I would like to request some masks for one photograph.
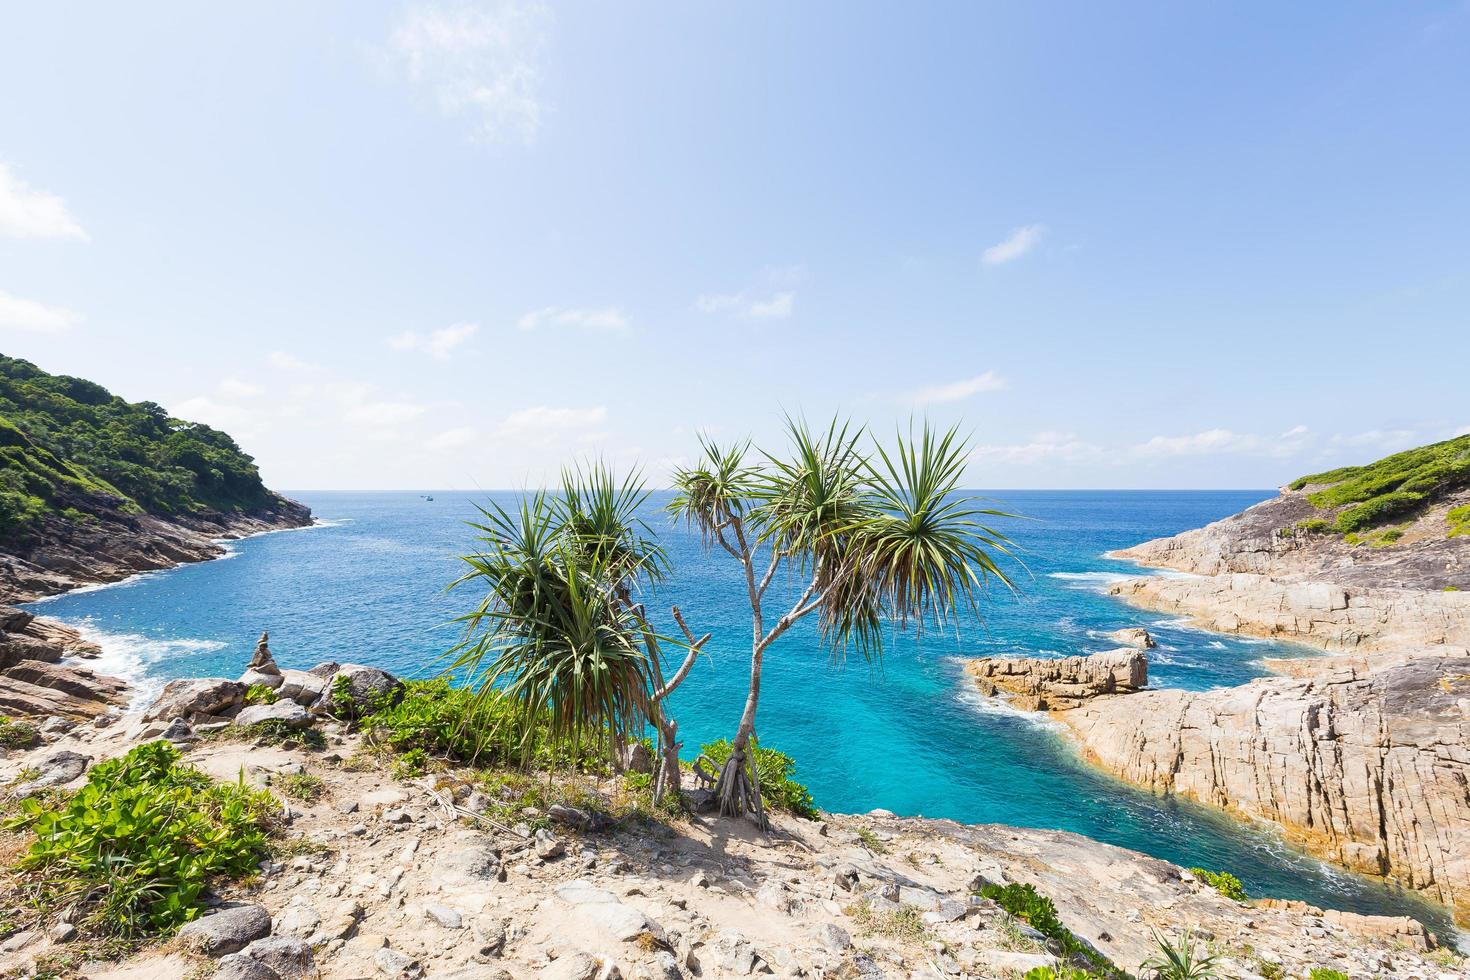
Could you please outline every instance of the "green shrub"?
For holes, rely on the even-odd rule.
[[[1240,880],[1231,873],[1222,871],[1212,871],[1199,867],[1189,869],[1192,874],[1228,898],[1238,902],[1245,902],[1249,900],[1249,896]]]
[[[1296,529],[1305,533],[1314,534],[1322,534],[1331,531],[1331,526],[1328,521],[1323,518],[1317,517],[1300,520],[1294,526]]]
[[[245,705],[266,705],[275,703],[279,698],[275,690],[264,684],[253,684],[248,687],[245,696]]]
[[[428,756],[423,748],[413,748],[402,753],[392,764],[391,771],[395,778],[404,779],[411,778],[423,775],[427,771]]]
[[[325,791],[325,782],[319,777],[306,771],[278,777],[272,780],[272,784],[288,797],[305,802],[310,802],[320,797]]]
[[[1063,957],[1077,959],[1087,963],[1090,968],[1108,977],[1121,976],[1121,972],[1104,956],[1088,944],[1079,939],[1062,923],[1050,898],[1042,895],[1030,884],[1011,883],[1003,886],[992,883],[984,886],[979,892],[982,896],[993,901],[1011,915],[1023,920],[1050,940]]]
[[[0,746],[7,749],[26,748],[36,745],[39,740],[39,732],[35,726],[27,722],[15,721],[6,716],[0,715]]]
[[[1047,967],[1037,967],[1028,971],[1023,975],[1022,980],[1094,980],[1098,975],[1084,969],[1063,966],[1059,968]]]
[[[1350,980],[1347,974],[1334,969],[1322,967],[1315,967],[1310,970],[1309,976],[1309,980]]]
[[[1346,508],[1339,513],[1332,526],[1341,533],[1348,533],[1369,529],[1432,502],[1461,487],[1470,486],[1470,435],[1398,453],[1364,466],[1354,466],[1302,477],[1290,483],[1291,489],[1301,489],[1309,485],[1323,487],[1307,496],[1314,506],[1324,509]]]
[[[768,805],[810,819],[819,818],[812,795],[805,785],[795,782],[790,778],[796,767],[795,760],[775,749],[756,746],[754,756],[757,779],[763,801]],[[734,747],[727,739],[701,745],[701,752],[718,766],[722,766],[731,755]]]
[[[298,744],[313,749],[325,748],[326,740],[322,733],[314,728],[297,729],[282,720],[273,718],[242,726],[228,726],[211,733],[205,737],[230,741],[256,741],[271,745]]]
[[[1449,529],[1447,536],[1451,538],[1462,536],[1470,537],[1470,503],[1450,509],[1447,514],[1447,522]]]
[[[1142,964],[1143,968],[1152,970],[1156,980],[1206,980],[1220,976],[1216,956],[1203,949],[1192,932],[1186,932],[1174,943],[1156,931],[1154,937],[1158,952]]]
[[[10,829],[30,829],[36,838],[17,863],[23,887],[35,905],[44,910],[72,909],[75,923],[93,933],[131,938],[169,933],[201,914],[200,895],[212,877],[238,878],[250,874],[266,852],[266,835],[278,806],[270,795],[238,783],[218,783],[196,768],[179,763],[179,752],[164,740],[138,746],[124,756],[93,766],[85,785],[68,800],[48,804],[35,800],[22,801],[22,814],[7,824]]]

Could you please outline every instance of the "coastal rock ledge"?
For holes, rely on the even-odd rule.
[[[1016,706],[1025,710],[1065,711],[1077,707],[1087,700],[1105,695],[1132,693],[1147,685],[1147,657],[1140,649],[1120,649],[1091,655],[1059,658],[1025,658],[991,657],[972,660],[966,664],[965,671],[986,696],[1005,695]]]
[[[1179,794],[1252,818],[1275,822],[1306,849],[1357,871],[1390,877],[1451,907],[1457,922],[1470,925],[1470,655],[1419,659],[1368,674],[1351,667],[1310,678],[1266,678],[1235,688],[1198,692],[1171,689],[1141,692],[1127,698],[1098,698],[1060,716],[1077,735],[1089,757],[1113,773],[1151,789]]]

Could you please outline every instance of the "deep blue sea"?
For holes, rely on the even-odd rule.
[[[1263,673],[1260,658],[1315,654],[1304,648],[1210,634],[1127,606],[1104,594],[1106,581],[1138,570],[1102,557],[1103,552],[1208,523],[1272,495],[1262,492],[997,491],[987,504],[1028,518],[997,523],[1018,546],[1023,565],[1011,563],[1017,590],[991,589],[982,622],[962,622],[957,630],[895,635],[881,666],[836,662],[816,644],[810,622],[789,633],[768,652],[757,731],[763,744],[790,753],[821,807],[843,813],[882,807],[903,814],[1070,830],[1190,866],[1228,869],[1253,893],[1360,911],[1409,913],[1443,930],[1447,919],[1416,899],[1297,854],[1269,829],[1245,827],[1201,806],[1144,793],[1084,765],[1053,724],[980,698],[965,682],[957,659],[989,654],[1064,655],[1112,648],[1102,633],[1127,626],[1146,625],[1160,645],[1151,655],[1151,684],[1198,689],[1239,684]],[[229,557],[38,602],[44,613],[88,629],[107,651],[100,668],[131,678],[147,694],[172,677],[240,675],[261,630],[269,628],[272,648],[282,666],[307,667],[326,659],[373,664],[403,675],[426,675],[459,634],[447,622],[479,599],[469,590],[445,591],[461,570],[457,555],[475,549],[476,495],[435,491],[431,502],[416,494],[301,493],[322,526],[263,535],[231,544]],[[723,551],[708,552],[654,507],[647,517],[670,551],[677,574],[648,604],[656,612],[678,602],[696,633],[714,632],[709,651],[674,699],[687,754],[701,742],[734,733],[748,680],[750,618],[738,565]]]

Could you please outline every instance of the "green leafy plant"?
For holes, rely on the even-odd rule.
[[[1348,975],[1338,970],[1324,967],[1315,967],[1310,970],[1308,980],[1350,980]]]
[[[1240,880],[1231,873],[1222,871],[1213,871],[1199,867],[1189,869],[1192,874],[1206,884],[1214,888],[1226,897],[1238,902],[1245,902],[1249,900],[1249,896]]]
[[[314,728],[301,729],[293,727],[283,720],[271,718],[243,726],[228,726],[211,733],[206,737],[228,741],[249,741],[275,745],[295,744],[314,749],[325,748],[326,740],[322,733]]]
[[[320,777],[308,772],[301,772],[276,777],[272,783],[290,798],[305,802],[311,802],[321,797],[325,792],[325,783]]]
[[[27,722],[15,721],[6,716],[0,716],[0,747],[11,749],[26,748],[36,745],[39,741],[39,732],[35,726]]]
[[[266,705],[275,703],[278,699],[277,691],[264,684],[252,684],[247,689],[245,695],[245,705]]]
[[[1036,967],[1029,970],[1023,975],[1022,980],[1094,980],[1098,975],[1084,969],[1066,966],[1055,968],[1049,967]]]
[[[923,919],[923,910],[913,905],[900,905],[897,909],[881,911],[874,909],[870,900],[863,899],[844,910],[866,935],[877,936],[913,945],[919,945],[931,940],[932,936]]]
[[[1341,533],[1358,532],[1381,525],[1441,498],[1453,491],[1470,484],[1470,434],[1398,453],[1363,466],[1352,466],[1301,477],[1290,484],[1291,489],[1299,490],[1309,486],[1320,486],[1307,497],[1314,506],[1324,509],[1343,508],[1333,521],[1334,528]]]
[[[1159,951],[1143,963],[1143,968],[1152,970],[1157,980],[1207,980],[1221,976],[1216,966],[1218,958],[1204,950],[1191,932],[1186,932],[1173,942],[1155,930],[1154,939]]]
[[[980,889],[980,895],[995,902],[1008,913],[1024,921],[1047,938],[1061,955],[1087,963],[1090,968],[1110,977],[1121,974],[1109,960],[1090,945],[1082,941],[1063,924],[1051,899],[1041,894],[1030,884],[1014,883],[1003,885],[990,883]]]
[[[1470,503],[1450,509],[1447,513],[1447,523],[1449,527],[1447,537],[1470,536]]]
[[[794,759],[773,748],[757,746],[754,751],[755,767],[762,797],[766,804],[809,819],[817,819],[820,814],[815,805],[812,795],[806,786],[791,779],[796,767]],[[723,766],[734,750],[729,740],[722,739],[701,746],[701,753],[706,756],[717,766]]]
[[[178,750],[164,740],[139,745],[124,756],[93,766],[85,785],[67,801],[22,801],[22,813],[6,826],[33,831],[35,839],[16,863],[23,887],[38,909],[53,911],[70,909],[75,923],[97,934],[130,938],[166,934],[201,914],[200,895],[212,877],[236,878],[249,874],[266,851],[267,835],[279,807],[270,795],[238,783],[216,783],[200,770],[180,763]]]
[[[423,775],[427,770],[428,758],[427,753],[421,748],[413,748],[404,752],[395,759],[390,770],[395,778],[406,779]]]
[[[868,827],[859,827],[856,831],[856,835],[863,847],[873,854],[880,854],[887,852],[887,845]]]

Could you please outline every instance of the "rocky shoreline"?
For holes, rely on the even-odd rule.
[[[85,524],[50,516],[39,534],[0,555],[0,603],[30,602],[85,586],[117,582],[137,574],[217,558],[226,552],[219,540],[241,538],[268,531],[310,526],[313,521],[309,507],[274,493],[269,506],[248,512],[210,512],[164,517],[113,508]]]
[[[1403,548],[1351,547],[1335,536],[1302,533],[1299,525],[1316,512],[1302,491],[1283,494],[1215,524],[1127,549],[1108,556],[1188,574],[1132,578],[1109,587],[1109,593],[1132,605],[1187,618],[1199,628],[1311,644],[1330,655],[1266,663],[1283,674],[1233,688],[1206,691],[1154,690],[1097,691],[1082,698],[1047,704],[1076,736],[1086,759],[1137,785],[1198,800],[1247,819],[1269,821],[1309,852],[1353,870],[1389,878],[1449,907],[1457,922],[1470,925],[1470,591],[1458,591],[1470,570],[1470,540],[1447,538],[1435,522],[1470,495],[1454,495],[1405,526]],[[1080,678],[1109,668],[1080,660],[1069,672]],[[991,663],[970,671],[1003,676],[1013,670]],[[1022,690],[1017,706],[1034,706]]]
[[[760,976],[949,980],[1012,977],[1059,964],[1044,935],[978,893],[985,886],[1029,885],[1054,902],[1057,916],[1078,941],[1132,972],[1157,950],[1153,933],[1207,937],[1223,976],[1304,978],[1319,966],[1351,975],[1444,980],[1461,975],[1462,961],[1412,919],[1319,910],[1298,902],[1239,902],[1168,862],[1064,832],[897,817],[884,811],[807,820],[775,813],[772,833],[698,811],[679,820],[611,824],[576,806],[519,803],[514,827],[482,816],[495,805],[475,772],[442,771],[427,779],[396,775],[330,699],[388,695],[399,681],[371,668],[325,663],[307,672],[277,669],[264,638],[244,677],[177,681],[133,724],[101,722],[47,733],[41,746],[3,758],[0,775],[18,793],[79,784],[90,766],[151,738],[166,738],[217,780],[241,779],[280,794],[290,832],[281,858],[262,862],[259,875],[211,898],[207,914],[182,928],[176,941],[78,971],[96,980],[174,980],[210,976],[227,980],[358,980],[375,976],[461,980],[656,980]],[[0,944],[0,971],[32,976],[41,964],[85,953],[64,921],[13,933]],[[276,703],[243,706],[244,684],[275,678]],[[618,781],[583,779],[579,799],[609,803]],[[302,734],[284,740],[250,736],[254,722],[275,720]],[[308,800],[290,797],[285,788],[305,778],[316,788]]]

